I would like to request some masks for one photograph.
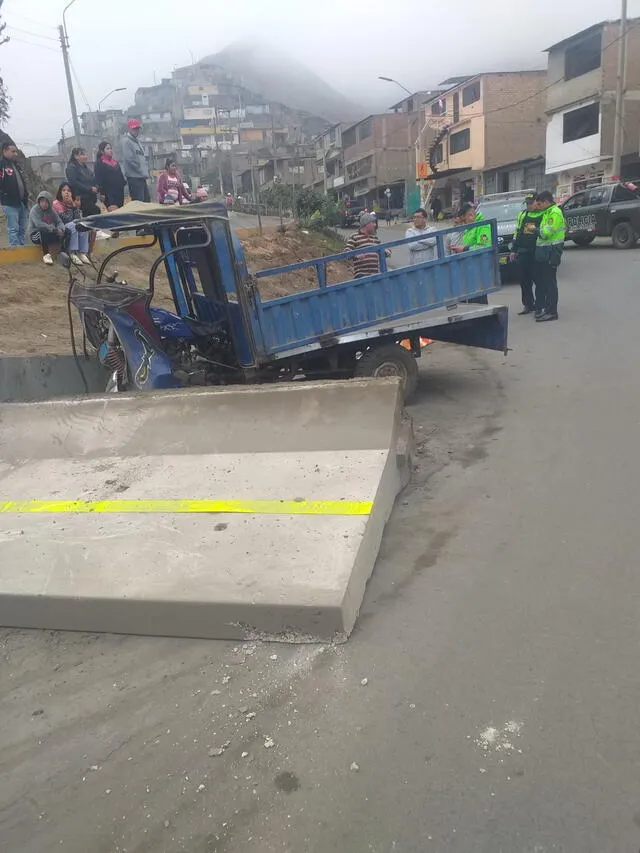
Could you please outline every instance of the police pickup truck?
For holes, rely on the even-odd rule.
[[[640,234],[640,190],[634,183],[628,182],[617,183],[613,182],[592,186],[571,196],[561,205],[567,223],[566,238],[581,246],[589,245],[596,237],[610,237],[615,248],[622,249],[632,248],[636,243]]]

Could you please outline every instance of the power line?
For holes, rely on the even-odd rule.
[[[12,35],[10,41],[37,47],[46,50],[58,53],[57,49],[50,47],[46,45],[13,36]]]
[[[44,35],[28,30],[20,29],[22,28],[17,27],[10,23],[7,24],[10,30],[20,33],[51,41],[57,42],[58,40],[52,36]]]
[[[534,93],[516,102],[479,113],[478,116],[491,114],[497,112],[511,109],[538,97],[553,87],[566,81],[564,76],[554,81],[553,81]],[[637,24],[628,26],[625,34],[617,37],[602,49],[601,53],[604,53],[617,43],[632,30],[640,26]],[[453,117],[453,113],[446,112],[436,116],[434,114],[434,118],[443,117]],[[441,99],[446,98],[449,90],[442,93]]]
[[[562,77],[546,85],[542,88],[520,100],[513,103],[465,116],[463,120],[469,120],[473,118],[480,118],[498,112],[511,109],[536,98],[555,86],[564,82],[566,78]],[[407,126],[391,130],[385,137],[387,143],[395,137],[400,137],[407,134]],[[437,115],[431,114],[431,119],[454,119],[453,111],[446,111]],[[622,35],[619,35],[601,50],[603,54],[622,39]],[[513,120],[500,122],[500,124],[522,124],[524,120]],[[448,97],[455,86],[441,94],[440,100]],[[627,34],[633,29],[640,25],[636,24],[627,27]],[[418,139],[427,128],[425,127],[418,133]],[[438,127],[428,126],[428,129],[438,131]],[[412,125],[419,119],[415,119]],[[395,113],[388,113],[389,116]]]
[[[10,16],[15,17],[28,23],[39,27],[54,30],[57,28],[55,26],[48,24],[42,24],[41,22],[23,15],[12,10],[11,9],[8,13]]]
[[[79,80],[79,79],[71,60],[69,62],[73,76],[77,85],[81,95],[83,98],[88,111],[91,112],[91,107],[89,103],[86,95]]]

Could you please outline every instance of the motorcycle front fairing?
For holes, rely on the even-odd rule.
[[[76,283],[72,289],[71,298],[82,316],[88,311],[97,311],[104,315],[113,326],[125,356],[131,385],[141,391],[182,387],[182,383],[173,373],[172,359],[163,351],[160,337],[149,312],[147,293],[125,285],[105,284],[88,287]]]

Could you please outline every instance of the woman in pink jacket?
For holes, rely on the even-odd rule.
[[[188,203],[190,198],[183,184],[183,181],[174,158],[167,158],[165,165],[165,169],[159,177],[157,187],[157,201],[162,204],[175,204]]]

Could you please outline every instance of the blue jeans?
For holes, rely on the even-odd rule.
[[[85,231],[81,232],[77,232],[75,220],[66,224],[65,227],[68,237],[68,250],[71,252],[78,252],[87,254],[89,250],[89,232]]]
[[[25,246],[25,232],[27,220],[27,210],[25,205],[21,205],[17,207],[2,205],[6,220],[9,243],[10,247]]]

